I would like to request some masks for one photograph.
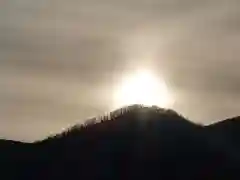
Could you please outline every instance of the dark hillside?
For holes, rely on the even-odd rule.
[[[0,142],[1,171],[1,179],[15,179],[40,180],[47,179],[51,180],[72,179],[90,180],[105,179],[184,179],[239,179],[238,172],[240,170],[238,158],[238,154],[234,153],[221,142],[221,132],[224,132],[224,128],[218,131],[212,130],[212,126],[204,127],[193,123],[187,120],[172,110],[167,110],[155,107],[146,107],[139,105],[134,105],[114,111],[107,116],[101,118],[91,119],[86,125],[77,125],[67,131],[52,137],[30,144],[8,141],[4,141]]]

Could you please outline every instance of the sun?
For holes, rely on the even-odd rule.
[[[122,106],[134,104],[141,104],[149,106],[154,105],[165,108],[170,108],[170,107],[173,103],[173,99],[164,80],[153,74],[152,72],[144,70],[142,70],[131,74],[130,74],[123,78],[122,79],[118,85],[114,96],[115,101],[115,105],[119,107]]]

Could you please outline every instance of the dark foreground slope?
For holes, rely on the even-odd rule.
[[[0,143],[0,179],[53,180],[62,180],[71,179],[75,180],[120,179],[128,180],[137,179],[185,179],[209,180],[218,179],[240,179],[240,166],[239,151],[232,147],[228,147],[226,142],[229,137],[223,139],[227,134],[223,124],[220,129],[218,124],[207,127],[205,127],[191,123],[173,111],[161,109],[154,107],[149,108],[140,106],[133,106],[118,110],[103,118],[99,122],[89,121],[87,126],[76,126],[61,134],[44,140],[29,144],[2,140]]]

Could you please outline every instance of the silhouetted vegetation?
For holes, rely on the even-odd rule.
[[[25,143],[3,140],[0,143],[0,156],[1,170],[0,179],[8,179],[43,180],[47,179],[52,180],[66,180],[68,179],[78,180],[120,179],[118,180],[147,179],[183,179],[208,180],[219,179],[239,179],[240,161],[238,136],[240,127],[238,118],[232,120],[225,121],[212,125],[206,127],[192,123],[172,110],[168,110],[155,107],[145,107],[141,105],[133,105],[110,113],[105,116],[92,119],[87,121],[87,124],[77,125],[60,134],[45,139],[34,143]]]

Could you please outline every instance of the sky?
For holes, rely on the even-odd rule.
[[[233,116],[240,115],[240,24],[240,1],[236,0],[67,0],[1,0],[0,5],[0,137],[17,140],[30,141],[43,138],[50,134],[60,132],[65,128],[77,123],[81,123],[87,118],[102,114],[113,109],[113,94],[121,78],[140,69],[145,69],[154,71],[156,75],[165,81],[174,99],[174,104],[170,107],[191,120],[195,122],[206,124]]]

